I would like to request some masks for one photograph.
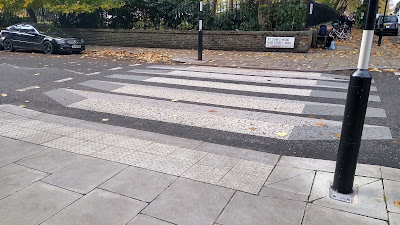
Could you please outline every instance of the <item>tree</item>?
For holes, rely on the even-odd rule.
[[[35,11],[40,8],[45,8],[52,12],[63,13],[77,13],[92,12],[99,8],[106,9],[116,8],[120,7],[124,4],[123,0],[74,0],[0,0],[0,11],[7,12],[19,12],[25,9],[32,23],[33,22],[37,22]]]
[[[400,1],[396,4],[394,12],[397,13],[399,12],[400,8]]]

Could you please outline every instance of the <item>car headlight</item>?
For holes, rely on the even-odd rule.
[[[60,39],[56,39],[54,40],[58,43],[56,44],[64,44],[67,42],[63,39],[59,38]]]

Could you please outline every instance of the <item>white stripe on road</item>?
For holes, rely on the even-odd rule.
[[[243,75],[264,76],[269,77],[273,76],[277,77],[300,78],[308,79],[327,80],[347,81],[349,78],[348,76],[334,75],[330,74],[326,74],[311,72],[285,71],[277,70],[262,70],[233,68],[222,67],[202,66],[181,66],[159,65],[153,65],[146,68],[159,69],[177,70],[188,71],[207,72],[220,73],[225,73]]]
[[[69,77],[71,78],[67,78],[54,81],[52,82],[59,83],[60,83],[68,81],[75,79],[73,78]]]
[[[111,71],[120,70],[124,68],[122,67],[117,67],[109,69]]]
[[[345,92],[324,91],[320,90],[301,89],[291,88],[285,88],[275,87],[261,86],[241,84],[229,83],[217,82],[194,80],[190,80],[170,78],[158,77],[150,77],[150,78],[138,76],[130,75],[115,74],[106,77],[121,79],[134,80],[148,82],[167,84],[179,85],[195,87],[201,87],[208,88],[229,90],[240,91],[252,92],[274,94],[289,95],[300,96],[307,96],[328,98],[341,99],[346,99],[347,93]],[[380,97],[375,95],[370,95],[369,100],[370,101],[380,102]]]
[[[142,64],[131,64],[133,65],[128,65],[131,67],[140,66]]]
[[[396,72],[394,73],[396,76],[400,76],[400,72]]]
[[[30,86],[28,87],[16,90],[18,92],[24,92],[30,90],[37,89],[41,87],[39,86]]]
[[[224,80],[237,81],[258,83],[267,84],[273,84],[288,85],[299,86],[320,87],[345,89],[349,88],[347,83],[328,81],[322,81],[306,79],[281,78],[279,77],[263,77],[257,76],[237,75],[230,74],[212,73],[203,72],[183,71],[178,71],[158,70],[138,69],[128,71],[128,72],[157,75],[172,76],[186,77],[199,78],[213,79],[218,80]],[[376,87],[371,86],[371,91],[376,91]]]
[[[110,91],[116,93],[128,94],[166,99],[168,100],[175,99],[184,101],[217,105],[250,109],[265,110],[269,111],[291,113],[296,114],[319,115],[328,115],[343,116],[344,112],[344,105],[291,100],[269,98],[228,94],[218,93],[213,93],[201,91],[179,89],[135,84],[131,84],[94,80],[90,80],[79,84],[82,85],[101,90]],[[366,117],[381,117],[385,118],[386,114],[384,109],[376,108],[369,108],[368,107]]]
[[[78,90],[63,89],[59,89],[45,93],[57,97],[57,90],[72,93],[61,97],[65,99],[72,98],[78,99],[77,102],[67,105],[70,107],[113,114],[125,116],[166,122],[190,126],[219,130],[238,133],[280,139],[305,140],[337,140],[335,134],[340,133],[341,127],[341,122],[328,120],[323,120],[308,118],[260,112],[252,112],[241,110],[223,108],[190,104],[160,100],[150,99],[93,92],[83,92]],[[391,139],[390,129],[386,127],[365,125],[364,131],[369,133],[363,136],[363,139]],[[81,100],[73,96],[74,94],[88,98]],[[287,135],[282,137],[277,135],[278,131]]]
[[[65,71],[77,74],[84,75],[86,75],[82,72],[80,72],[67,69],[64,69]]]
[[[92,72],[94,73],[85,74],[88,76],[97,75],[101,73],[102,72]]]

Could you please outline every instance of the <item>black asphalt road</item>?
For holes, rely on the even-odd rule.
[[[59,88],[68,88],[82,90],[101,91],[80,85],[84,80],[111,80],[105,76],[117,73],[122,73],[133,68],[129,66],[136,63],[126,60],[106,58],[91,58],[80,55],[47,55],[39,53],[23,52],[11,53],[0,51],[0,93],[7,93],[8,97],[0,97],[0,104],[26,105],[27,108],[43,112],[96,122],[101,122],[101,118],[110,118],[108,124],[127,127],[215,143],[286,155],[335,160],[339,141],[285,141],[274,139],[214,130],[140,119],[130,118],[108,114],[76,109],[66,108],[42,93]],[[372,72],[379,95],[382,99],[382,103],[371,102],[369,106],[382,108],[386,110],[387,118],[367,118],[366,123],[389,127],[394,140],[363,141],[359,157],[359,162],[400,168],[400,87],[400,76],[396,76],[391,72]],[[39,88],[21,92],[16,90],[39,85]],[[335,74],[349,75],[353,71],[334,71]],[[344,104],[344,101],[332,99],[323,102]],[[73,80],[57,83],[53,81],[74,77]],[[325,116],[325,119],[339,120],[342,118]],[[108,70],[117,67],[123,67],[123,70],[113,71]],[[256,96],[275,97],[272,95],[252,94]],[[305,100],[301,96],[297,97],[291,97],[291,99]],[[147,64],[142,64],[134,68],[145,68]],[[122,82],[141,83],[138,81],[120,81]],[[231,93],[242,94],[239,92],[231,91]],[[200,88],[191,88],[201,90],[208,90]],[[157,84],[159,86],[172,86]]]

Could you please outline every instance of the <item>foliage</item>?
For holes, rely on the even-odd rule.
[[[79,1],[73,0],[0,0],[0,6],[6,2],[17,2],[16,6],[7,5],[7,9],[3,8],[3,10],[12,11],[23,8],[31,7],[36,9],[34,15],[51,18],[47,21],[52,22],[59,27],[94,28],[152,29],[168,29],[191,30],[198,29],[199,7],[199,0],[83,0]],[[217,11],[213,13],[213,4],[214,0],[204,0],[203,15],[203,28],[206,30],[302,30],[304,27],[307,6],[299,0],[292,0],[268,1],[268,6],[267,1],[253,0],[238,1],[230,7],[223,1],[219,1],[219,5],[216,7]],[[38,8],[40,4],[44,4],[42,8]],[[31,18],[32,13],[27,12]]]
[[[273,30],[303,30],[306,18],[307,4],[302,4],[297,0],[282,0],[272,5],[271,10],[271,14],[272,16],[271,21],[272,25],[275,29]]]
[[[78,1],[74,0],[0,0],[0,10],[4,12],[16,12],[25,9],[29,8],[36,9],[43,7],[48,9],[54,12],[69,13],[76,12],[74,13],[92,12],[99,8],[105,9],[109,9],[117,7],[121,7],[125,2],[122,0],[82,0]]]
[[[397,13],[399,12],[400,8],[400,0],[395,6],[394,12]]]

